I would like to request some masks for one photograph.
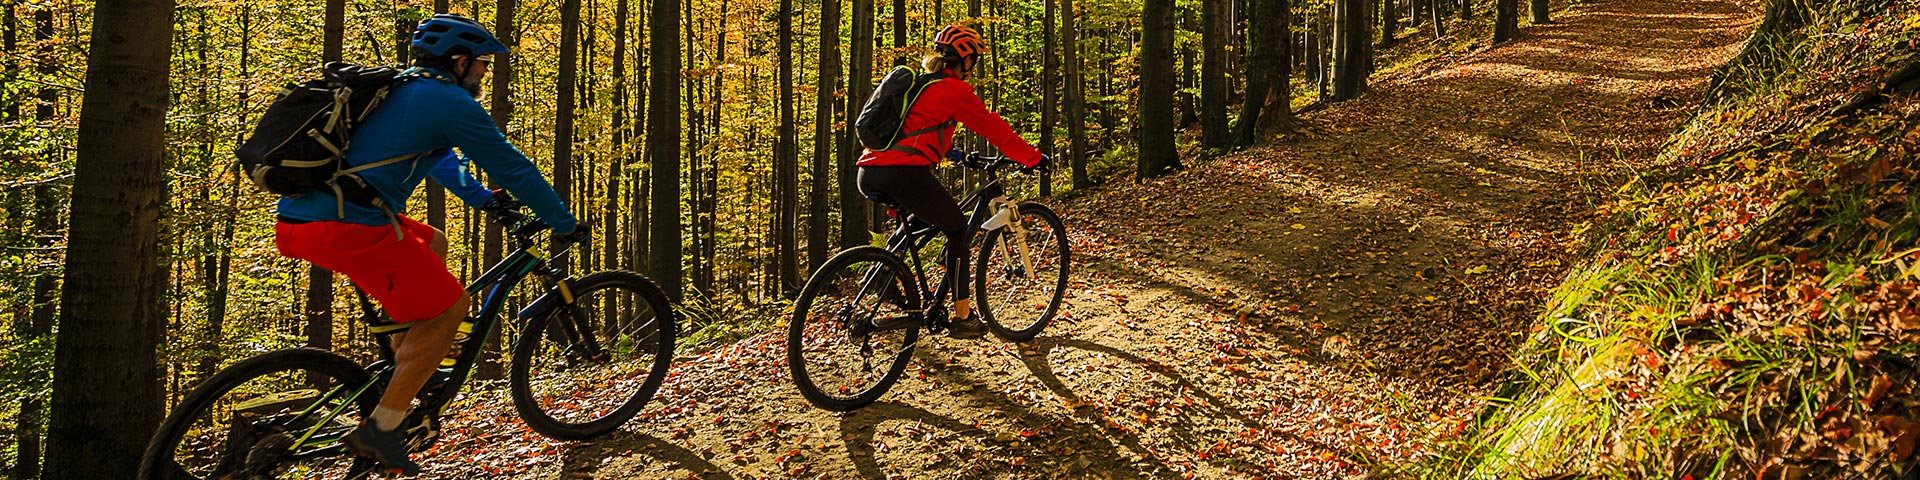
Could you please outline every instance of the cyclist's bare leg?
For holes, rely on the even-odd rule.
[[[395,352],[395,371],[380,402],[381,408],[404,413],[411,405],[412,401],[451,348],[455,331],[469,310],[470,300],[463,294],[446,310],[433,318],[411,322],[410,328],[406,332],[395,335],[391,338]],[[434,251],[445,259],[447,244],[445,237],[437,232],[430,244]]]

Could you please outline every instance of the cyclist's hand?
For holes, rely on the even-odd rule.
[[[945,156],[947,160],[958,163],[964,163],[968,157],[967,153],[957,149],[952,149],[945,153]]]
[[[590,237],[591,224],[587,222],[579,222],[573,230],[566,234],[555,234],[556,239],[568,243],[578,243],[586,240]]]
[[[1050,172],[1050,163],[1051,157],[1047,155],[1042,155],[1038,163],[1031,167],[1024,167],[1020,169],[1021,172],[1029,174]]]

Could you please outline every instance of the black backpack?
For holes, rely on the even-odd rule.
[[[897,66],[887,74],[877,86],[855,121],[855,131],[862,145],[874,151],[894,149],[924,155],[937,155],[941,152],[921,152],[909,147],[895,147],[900,141],[920,135],[937,132],[949,126],[949,122],[910,132],[901,132],[905,117],[926,87],[934,82],[948,77],[943,73],[916,74],[914,69],[903,66]]]
[[[322,67],[322,77],[287,86],[259,118],[252,132],[234,152],[242,170],[261,190],[285,196],[298,196],[317,190],[329,191],[342,200],[384,208],[376,192],[354,173],[415,158],[421,154],[408,154],[346,169],[342,156],[354,130],[381,102],[396,84],[428,74],[407,74],[394,68],[356,65],[342,62],[329,62]]]

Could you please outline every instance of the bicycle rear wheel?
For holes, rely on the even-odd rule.
[[[991,332],[1008,341],[1025,342],[1037,336],[1050,322],[1062,303],[1070,269],[1070,251],[1063,223],[1051,209],[1039,203],[1021,202],[1017,224],[1022,233],[1017,237],[1012,235],[1014,224],[988,232],[981,246],[974,278],[977,303]]]
[[[514,345],[510,382],[515,408],[532,429],[553,439],[585,440],[611,432],[636,415],[664,381],[673,356],[676,316],[663,290],[639,274],[626,271],[603,271],[569,282],[573,304],[557,303],[555,308],[531,319]]]
[[[372,473],[372,463],[357,461],[338,440],[363,420],[377,404],[381,391],[370,383],[368,373],[352,361],[328,351],[298,348],[271,352],[238,362],[201,382],[170,413],[150,441],[141,461],[138,477],[142,479],[285,478],[360,478]]]
[[[797,298],[788,328],[788,362],[794,381],[805,398],[816,407],[836,411],[849,411],[872,403],[897,382],[910,358],[920,330],[918,284],[900,258],[878,247],[859,247],[836,254],[811,276]]]

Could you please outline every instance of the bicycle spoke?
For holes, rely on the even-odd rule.
[[[899,368],[917,335],[917,319],[901,323],[900,319],[919,318],[911,311],[913,287],[894,266],[882,262],[836,259],[815,273],[801,294],[789,332],[790,357],[798,379],[806,383],[802,391],[810,389],[833,403],[867,393]],[[875,324],[875,319],[885,319],[890,322],[885,329]],[[877,258],[890,256],[875,248],[871,253]]]

